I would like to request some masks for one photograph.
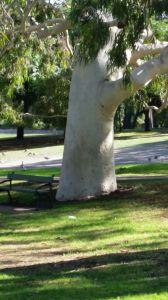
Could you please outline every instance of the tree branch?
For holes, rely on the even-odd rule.
[[[67,30],[70,26],[70,22],[64,19],[60,18],[56,18],[48,20],[43,23],[36,25],[30,26],[27,31],[28,36],[29,35],[33,32],[37,32],[37,33],[41,31],[42,30],[52,30],[52,26],[54,26],[56,24],[63,24],[65,26],[66,24],[66,28]]]
[[[67,29],[65,32],[65,40],[66,46],[71,55],[72,57],[73,55],[73,50],[70,42],[69,33]]]
[[[42,38],[40,39],[46,38],[50,36],[53,36],[61,33],[66,31],[68,28],[68,21],[65,21],[67,22],[61,24],[61,23],[46,29],[47,30],[41,30],[37,32],[37,34],[38,38]]]
[[[129,65],[135,65],[137,61],[138,60],[143,58],[148,55],[153,55],[160,54],[163,50],[165,48],[168,46],[168,42],[162,42],[158,41],[154,44],[137,44],[137,48],[136,49],[132,54],[129,61]]]
[[[101,90],[102,94],[102,98],[101,103],[109,113],[113,110],[118,107],[118,105],[122,102],[127,98],[134,94],[136,91],[145,86],[153,79],[158,75],[160,75],[168,73],[168,47],[166,47],[160,56],[156,58],[154,58],[135,69],[131,74],[130,81],[131,79],[131,86],[130,88],[124,85],[123,78],[119,79],[115,81],[108,82],[104,82]],[[111,100],[116,98],[115,102]]]
[[[13,29],[14,27],[14,21],[10,14],[9,15],[9,11],[6,10],[4,2],[3,1],[0,5],[1,5],[1,7],[3,14],[5,20],[6,18],[7,23],[10,23]]]
[[[26,29],[26,23],[28,19],[30,13],[33,8],[38,2],[38,0],[32,0],[34,1],[27,0],[27,5],[23,13],[20,27],[21,28],[21,32],[23,32],[24,33]]]

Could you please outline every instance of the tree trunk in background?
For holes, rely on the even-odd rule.
[[[149,116],[149,111],[147,110],[144,111],[145,117],[145,132],[151,131],[151,124]]]
[[[22,140],[24,137],[24,127],[22,126],[18,126],[17,129],[17,139]]]
[[[133,115],[132,111],[125,111],[125,113],[123,123],[123,129],[131,129],[132,127],[132,119]]]
[[[23,113],[27,113],[29,108],[29,84],[27,80],[24,84],[24,97],[23,101],[24,101]],[[18,126],[17,129],[17,139],[21,140],[24,139],[24,126]]]

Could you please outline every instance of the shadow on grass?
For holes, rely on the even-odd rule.
[[[118,136],[118,135],[116,132],[115,140],[129,140],[141,138],[146,139],[144,138],[148,139],[150,136],[150,138],[154,138],[158,137],[160,138],[162,134],[165,135],[163,134],[168,134],[168,131],[164,131],[166,132],[154,133],[156,132],[150,132],[147,134],[146,134],[143,132],[137,132],[135,135],[135,133],[131,135],[131,133],[128,137],[128,135],[124,135],[124,131],[123,134],[122,132],[123,136]],[[127,131],[126,134],[128,133]]]
[[[41,136],[42,135],[38,136],[26,137],[22,140],[20,140],[16,138],[1,138],[0,141],[0,151],[9,151],[18,150],[31,149],[39,147],[46,147],[50,146],[63,144],[64,140],[64,137],[62,136],[53,136],[55,135]]]
[[[168,203],[167,199],[168,189],[167,180],[150,180],[146,181],[140,180],[139,182],[130,180],[127,181],[119,185],[121,189],[106,196],[104,196],[94,199],[82,201],[55,202],[54,209],[50,210],[32,212],[32,213],[19,213],[19,220],[17,216],[17,213],[10,215],[10,219],[2,215],[1,218],[3,221],[4,226],[18,228],[21,223],[23,227],[24,226],[29,225],[30,219],[32,225],[43,224],[44,219],[54,223],[57,214],[57,217],[68,216],[68,214],[78,214],[79,211],[85,213],[85,210],[92,209],[94,217],[94,211],[106,211],[105,220],[102,219],[98,222],[108,223],[106,222],[112,218],[117,218],[126,214],[131,208],[141,209],[157,207],[160,208],[168,208]],[[23,193],[17,193],[15,199],[14,206],[17,202],[17,206],[21,203],[26,207],[30,204],[33,199],[34,202],[34,197],[24,193],[24,199],[23,197]],[[8,197],[6,193],[0,193],[0,203],[8,203]],[[91,222],[93,221],[91,218]]]
[[[153,294],[160,294],[168,292],[167,282],[168,278],[168,270],[167,266],[168,256],[168,249],[162,249],[160,250],[147,251],[128,253],[112,253],[105,255],[94,256],[86,258],[75,259],[67,261],[61,261],[57,263],[39,264],[31,266],[7,268],[2,269],[0,273],[8,279],[0,279],[0,288],[2,295],[1,299],[15,299],[19,300],[24,299],[56,299],[67,300],[71,299],[76,300],[83,299],[81,300],[113,299],[109,297],[118,297],[131,296],[144,296],[140,299],[148,299],[148,295]]]

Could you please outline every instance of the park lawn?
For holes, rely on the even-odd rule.
[[[50,210],[14,213],[0,213],[0,300],[32,300],[36,299],[41,300],[51,299],[68,300],[120,300],[168,300],[168,270],[167,266],[168,256],[168,204],[167,200],[168,190],[167,181],[162,181],[152,181],[126,182],[120,187],[120,191],[114,193],[110,196],[86,201],[63,203],[56,204],[54,209]]]
[[[164,145],[168,143],[168,131],[166,130],[162,132],[159,132],[155,130],[155,131],[148,132],[140,131],[139,132],[135,131],[125,131],[121,133],[117,133],[115,134],[114,143],[114,148],[117,149],[125,148],[130,147],[136,147],[134,146],[149,144],[154,143],[164,143]]]
[[[116,174],[119,176],[136,176],[140,175],[141,176],[168,176],[168,163],[148,163],[146,164],[133,164],[117,165],[116,168]]]
[[[168,176],[168,163],[149,163],[147,164],[131,164],[117,165],[116,168],[116,174],[119,176],[135,176],[139,175],[150,176]],[[59,167],[46,167],[44,168],[39,168],[27,169],[25,170],[16,168],[8,169],[0,169],[0,178],[1,176],[5,176],[8,174],[13,172],[21,174],[21,173],[31,175],[52,176],[52,175],[56,176],[60,176],[61,168]]]

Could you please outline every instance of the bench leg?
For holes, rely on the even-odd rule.
[[[8,197],[11,204],[13,201],[10,191],[8,189],[7,194],[8,192]]]
[[[40,193],[36,192],[36,209],[48,209],[53,207],[54,202],[53,191],[51,192],[50,190],[49,193]]]
[[[41,209],[40,208],[40,196],[38,192],[36,190],[35,196],[35,200],[36,202],[35,203],[37,204],[35,205],[37,210]]]

